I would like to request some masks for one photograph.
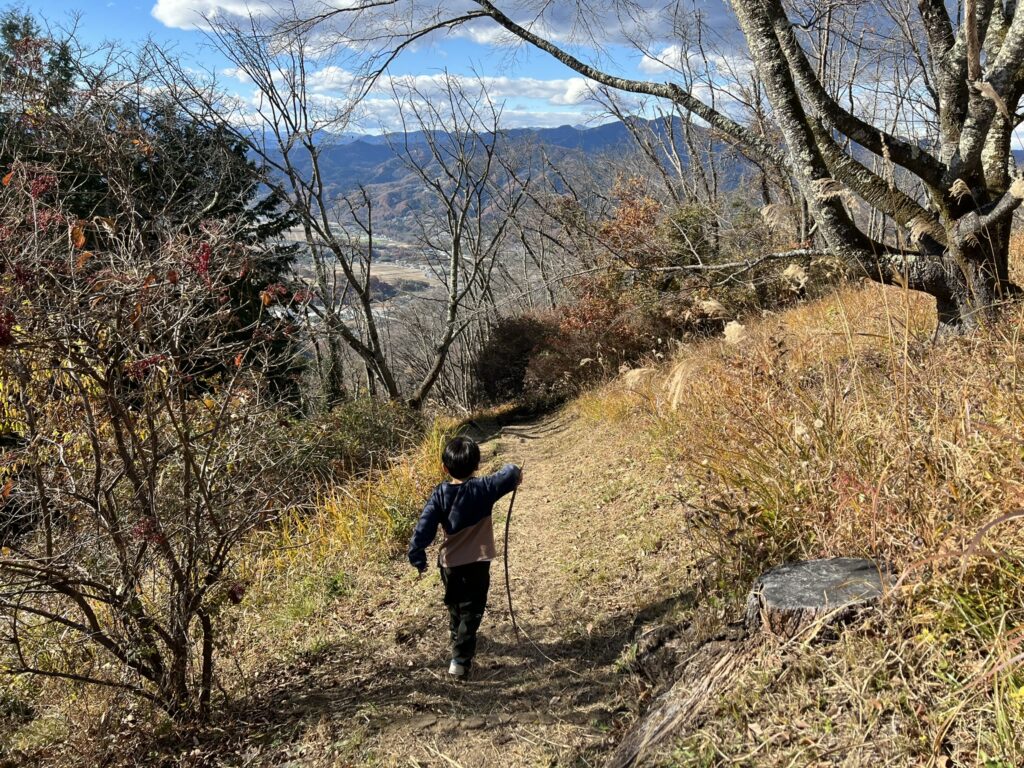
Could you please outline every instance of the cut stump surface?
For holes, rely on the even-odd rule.
[[[764,573],[755,583],[747,602],[746,623],[749,632],[762,627],[774,634],[784,637],[794,637],[811,624],[820,621],[828,622],[842,620],[861,607],[879,601],[892,578],[877,564],[867,559],[838,557],[826,559],[797,562],[776,567]]]

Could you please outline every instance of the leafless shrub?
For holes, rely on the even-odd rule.
[[[250,532],[272,520],[288,502],[289,491],[275,471],[286,460],[285,447],[266,441],[267,426],[279,420],[278,400],[264,374],[269,345],[265,305],[247,321],[231,301],[263,247],[245,239],[241,217],[206,218],[208,199],[150,216],[134,170],[149,160],[151,136],[124,117],[123,86],[79,92],[63,110],[32,117],[31,145],[3,177],[0,199],[0,430],[6,437],[0,457],[0,623],[5,649],[1,665],[10,674],[47,676],[127,690],[158,705],[177,718],[206,715],[214,688],[217,628],[226,611],[244,596],[245,584],[235,572],[235,552]],[[82,217],[82,156],[104,171],[107,211],[91,220]],[[177,179],[186,190],[201,179]]]

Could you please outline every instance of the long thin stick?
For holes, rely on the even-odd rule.
[[[509,575],[509,564],[508,551],[509,531],[513,508],[518,489],[518,484],[512,494],[508,512],[506,518],[504,536],[504,553],[503,551],[506,589],[510,619],[515,632],[517,645],[520,641],[520,631],[514,613],[512,598],[511,585]],[[519,470],[521,475],[523,467],[520,465]]]
[[[571,675],[581,678],[586,677],[577,672],[567,665],[549,656],[525,630],[521,630],[515,617],[512,600],[511,585],[509,574],[508,545],[510,523],[518,486],[512,494],[505,524],[504,543],[504,560],[506,591],[510,618],[515,632],[517,645],[521,642],[521,636],[525,637],[539,654],[547,661],[561,667]],[[611,684],[599,683],[609,688]],[[525,465],[519,467],[521,473]]]

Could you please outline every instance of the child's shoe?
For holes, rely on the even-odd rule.
[[[453,659],[450,664],[448,670],[449,675],[458,680],[465,680],[468,674],[468,670],[467,665]]]

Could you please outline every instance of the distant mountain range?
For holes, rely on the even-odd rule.
[[[320,162],[324,176],[341,191],[358,187],[401,182],[408,174],[409,155],[416,157],[425,152],[428,135],[423,130],[405,134],[397,133],[373,136],[325,137]],[[636,152],[636,145],[626,125],[618,121],[593,127],[567,125],[554,128],[524,128],[503,131],[501,139],[504,149],[543,150],[550,159],[589,158],[612,152]],[[433,136],[442,145],[451,140],[445,133],[438,133]],[[650,121],[649,125],[665,137],[665,131]]]
[[[383,233],[394,235],[415,229],[415,213],[436,204],[410,165],[410,159],[430,165],[426,132],[418,131],[373,136],[348,134],[320,137],[319,167],[332,195],[339,198],[364,188],[373,202],[375,217]],[[619,164],[598,162],[603,157],[621,160],[639,151],[628,126],[617,121],[595,126],[563,126],[552,128],[522,128],[503,131],[499,140],[505,157],[514,157],[517,173],[529,171],[535,179],[539,173],[546,173],[556,189],[561,182],[551,169],[555,167],[572,183],[582,182],[585,176],[608,189],[614,182],[614,173]],[[725,187],[736,187],[744,169],[738,161],[726,165]],[[663,140],[668,139],[668,132],[662,121],[639,121]],[[439,145],[451,147],[454,139],[448,134],[439,132],[432,136]],[[675,126],[678,155],[686,162],[687,153],[679,138],[679,122]]]
[[[320,137],[320,168],[331,194],[339,198],[364,188],[374,204],[374,214],[381,233],[398,236],[415,230],[416,213],[437,204],[409,165],[410,157],[429,165],[426,132],[417,131],[406,134],[363,135],[351,134]],[[556,167],[573,184],[586,176],[608,189],[614,181],[616,162],[600,163],[602,157],[620,161],[639,151],[628,126],[619,121],[593,126],[566,125],[553,128],[525,128],[508,130],[502,133],[503,151],[514,151],[519,172],[527,171],[551,174],[550,167]],[[737,189],[750,167],[745,161],[732,153],[724,164],[719,182],[724,190]],[[651,130],[664,142],[670,133],[662,121],[638,120],[642,127]],[[687,153],[679,138],[680,126],[677,120],[672,132],[677,138],[676,150],[683,162],[687,163]],[[442,146],[451,141],[450,135],[438,131],[433,137]],[[1017,163],[1024,164],[1024,150],[1014,150]],[[728,151],[727,145],[721,144],[722,151]],[[552,179],[556,188],[560,181]]]

